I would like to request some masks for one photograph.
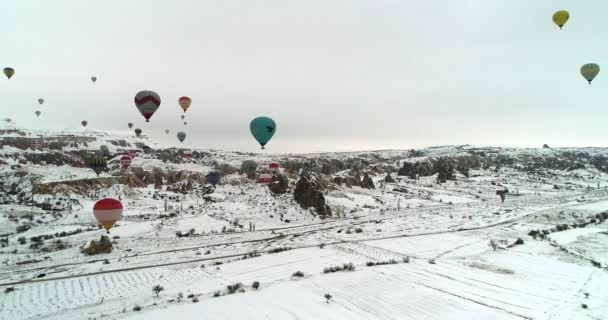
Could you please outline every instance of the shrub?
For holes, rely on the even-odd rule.
[[[138,305],[137,305],[133,307],[133,311],[141,311],[142,309],[142,307]]]
[[[107,259],[106,258],[103,262],[103,264],[110,264],[110,261]]]
[[[324,249],[325,247],[325,243],[321,243],[319,247],[320,249]]]
[[[353,263],[346,263],[341,266],[333,266],[327,267],[323,269],[323,273],[332,273],[342,271],[354,271],[355,269],[355,267]]]
[[[199,301],[198,297],[194,297],[192,300],[193,303],[198,303]]]
[[[330,303],[328,302],[332,299],[332,295],[328,293],[327,292],[324,296],[325,300],[326,298],[326,303]]]
[[[356,228],[355,231],[357,233],[362,233],[363,232],[362,228]]]
[[[190,294],[186,297],[189,298],[193,298],[194,296],[194,294]]]
[[[517,239],[514,244],[515,245],[520,245],[524,244],[524,240],[521,238],[517,238]]]
[[[243,283],[240,282],[230,285],[227,286],[227,292],[228,294],[232,294],[236,292],[242,288],[242,284]]]
[[[274,248],[268,251],[271,254],[278,253],[283,251],[287,251],[293,249],[290,247],[277,247],[279,248]]]
[[[259,289],[260,283],[258,281],[254,281],[252,284],[252,288],[256,289],[255,290]]]
[[[292,276],[293,277],[304,277],[304,273],[300,271],[297,271],[293,273]]]
[[[6,289],[5,287],[4,293],[9,293],[15,291],[15,288],[13,287],[7,287]]]
[[[221,292],[218,290],[219,291],[215,291],[213,295],[213,297],[220,297],[221,296]]]

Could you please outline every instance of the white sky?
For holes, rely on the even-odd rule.
[[[35,128],[78,128],[85,118],[93,130],[127,130],[127,122],[133,122],[152,138],[178,144],[175,134],[182,126],[177,99],[184,94],[194,101],[187,113],[187,146],[231,150],[254,151],[260,148],[249,134],[249,121],[256,116],[271,116],[278,124],[277,134],[268,145],[269,152],[332,151],[415,147],[449,144],[481,144],[523,146],[607,146],[608,75],[601,73],[590,87],[578,72],[583,63],[594,62],[603,66],[608,54],[608,26],[602,14],[608,11],[607,1],[454,0],[237,0],[115,0],[95,1],[69,0],[22,0],[1,2],[0,38],[3,44],[0,54],[0,64],[16,68],[15,78],[0,81],[0,118],[12,117],[19,126]],[[155,90],[164,102],[149,124],[145,125],[132,100],[139,90]],[[562,32],[550,21],[554,10],[569,9],[572,18]],[[40,96],[47,101],[40,109],[36,101]],[[39,108],[44,114],[37,120],[33,113]],[[94,74],[100,79],[93,85],[88,78]],[[171,128],[170,140],[162,131]]]

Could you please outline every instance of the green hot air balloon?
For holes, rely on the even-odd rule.
[[[107,167],[107,163],[105,159],[105,158],[96,155],[90,157],[87,162],[88,167],[92,169],[97,175],[97,176]]]
[[[600,66],[597,64],[593,63],[589,63],[582,66],[580,70],[581,75],[591,84],[591,83],[595,77],[599,74],[600,70]]]
[[[250,130],[255,139],[260,143],[262,149],[265,149],[265,146],[270,140],[276,132],[276,124],[271,118],[265,117],[257,117],[251,121],[250,126]]]
[[[181,142],[183,142],[184,141],[186,137],[186,133],[184,132],[178,132],[177,135],[178,140]]]

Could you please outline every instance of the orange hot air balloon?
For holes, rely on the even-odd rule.
[[[191,104],[191,99],[188,97],[184,96],[180,98],[179,98],[178,102],[180,106],[183,110],[185,112],[186,112],[188,108],[189,108]]]
[[[109,234],[109,230],[114,226],[115,222],[121,219],[123,211],[123,207],[120,201],[111,198],[107,198],[98,201],[94,204],[93,211],[94,215],[97,220],[107,231]]]

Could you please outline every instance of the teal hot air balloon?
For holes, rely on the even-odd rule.
[[[255,139],[260,143],[262,149],[265,149],[265,146],[270,140],[276,132],[276,124],[271,118],[265,117],[257,117],[251,121],[250,126],[250,130]]]
[[[595,77],[599,74],[600,70],[600,68],[598,64],[593,63],[589,63],[582,66],[580,70],[581,75],[591,84],[591,83]]]

